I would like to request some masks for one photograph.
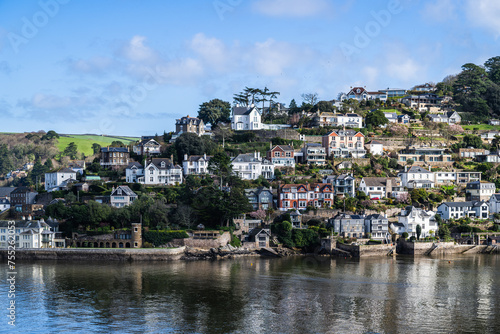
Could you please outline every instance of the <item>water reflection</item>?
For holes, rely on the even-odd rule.
[[[367,332],[390,333],[450,333],[495,333],[500,326],[500,272],[497,255],[469,255],[451,258],[408,257],[365,259],[332,259],[324,257],[273,259],[247,258],[215,262],[127,263],[50,262],[20,263],[17,277],[18,333],[71,332],[126,332],[149,333],[163,332],[186,333],[362,333]],[[7,300],[1,299],[0,308],[5,309]],[[7,329],[6,321],[0,324],[0,329]],[[2,282],[0,286],[6,292],[6,283]]]

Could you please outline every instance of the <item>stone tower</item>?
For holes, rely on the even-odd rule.
[[[142,223],[132,223],[131,231],[132,233],[131,240],[132,238],[132,248],[142,248]]]

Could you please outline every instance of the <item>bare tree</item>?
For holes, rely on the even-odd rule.
[[[318,102],[318,94],[316,93],[305,93],[301,95],[301,96],[305,103],[309,104],[313,106]]]

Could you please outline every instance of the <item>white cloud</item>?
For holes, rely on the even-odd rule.
[[[455,2],[451,0],[434,0],[434,1],[426,3],[424,7],[421,12],[421,13],[425,20],[436,22],[443,22],[452,19],[456,18],[456,11]]]
[[[202,33],[197,33],[189,43],[189,47],[205,61],[208,65],[213,67],[219,71],[223,70],[228,68],[228,61],[229,56],[228,51],[224,43],[216,38],[210,38]]]
[[[330,4],[325,0],[259,0],[253,4],[253,9],[258,12],[264,15],[270,16],[293,17],[308,17],[323,14],[331,10]]]
[[[140,62],[149,61],[157,61],[158,57],[157,53],[152,49],[144,44],[146,37],[142,36],[136,35],[122,47],[119,53],[122,56],[132,61]]]
[[[500,2],[497,0],[467,0],[467,9],[466,11],[469,19],[472,23],[476,25],[487,29],[490,33],[496,37],[496,38],[500,36]]]
[[[380,73],[379,68],[371,66],[367,66],[362,69],[365,84],[369,87],[373,86],[377,81],[379,74]]]

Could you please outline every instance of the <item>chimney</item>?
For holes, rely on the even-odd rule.
[[[22,219],[23,221],[26,220],[25,216],[23,214]]]
[[[28,215],[28,221],[31,221],[32,219],[31,215]]]
[[[406,173],[408,171],[408,167],[409,166],[405,165],[404,170]]]
[[[187,161],[188,159],[188,155],[186,154],[184,154],[184,161]]]

